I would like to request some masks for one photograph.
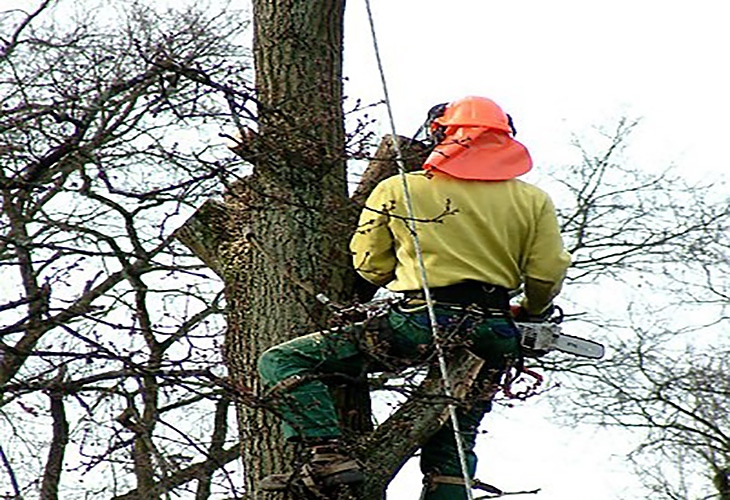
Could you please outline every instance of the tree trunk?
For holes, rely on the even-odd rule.
[[[225,355],[231,378],[237,383],[258,391],[257,359],[263,350],[321,325],[325,313],[314,294],[323,293],[339,301],[352,285],[344,225],[348,208],[342,103],[342,45],[344,2],[340,0],[254,0],[254,52],[259,121],[258,140],[261,154],[254,159],[254,173],[248,181],[244,223],[250,228],[247,237],[250,246],[226,264],[226,296],[228,304],[228,330]],[[238,404],[238,413],[246,486],[250,498],[275,498],[258,492],[256,484],[265,475],[290,470],[291,458],[280,432],[279,421],[272,415]]]
[[[343,0],[254,0],[254,50],[259,106],[259,129],[246,157],[254,166],[253,174],[231,188],[223,203],[208,202],[176,235],[225,281],[228,322],[224,356],[233,388],[260,393],[257,359],[265,349],[323,326],[327,313],[314,297],[321,292],[336,301],[349,302],[356,290],[357,278],[352,268],[347,245],[363,202],[377,182],[397,172],[392,138],[384,139],[352,200],[348,200],[341,74]],[[292,470],[292,452],[285,445],[276,416],[238,401],[237,409],[247,499],[288,498],[283,494],[271,495],[258,491],[257,484],[264,475]],[[389,481],[408,456],[437,428],[445,407],[444,403],[398,413],[390,431],[384,426],[375,437],[392,443],[398,455],[376,464],[365,455],[360,456],[371,476],[360,498],[381,499]],[[366,383],[344,391],[348,398],[339,402],[348,418],[341,423],[357,431],[370,430],[370,409]],[[410,166],[420,167],[427,149],[417,143],[411,144],[399,138]],[[377,457],[378,444],[364,436],[359,449]],[[403,419],[416,424],[416,432],[402,433]],[[432,397],[441,390],[432,382],[428,388]],[[372,289],[358,295],[366,301]],[[414,420],[420,412],[423,425]],[[345,492],[339,498],[350,498]]]

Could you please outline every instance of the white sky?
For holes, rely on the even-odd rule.
[[[398,132],[402,135],[413,135],[431,105],[469,95],[492,97],[515,118],[519,140],[529,148],[537,166],[565,164],[573,158],[569,140],[594,126],[611,126],[621,115],[643,119],[631,142],[630,159],[652,171],[675,163],[688,177],[724,179],[728,163],[724,147],[730,134],[730,71],[728,63],[730,4],[724,0],[618,0],[603,2],[586,0],[520,1],[464,0],[371,0],[376,28]],[[518,497],[540,500],[607,500],[644,498],[631,484],[624,458],[632,446],[617,434],[555,427],[549,422],[550,410],[545,402],[535,401],[523,408],[499,409],[487,417],[483,429],[490,433],[479,441],[480,479],[506,489],[542,488],[541,494]],[[348,0],[346,15],[345,71],[347,95],[373,102],[382,98],[364,0]],[[395,500],[416,498],[420,476],[413,460],[391,486],[388,497]],[[382,113],[381,133],[390,133]]]
[[[579,133],[592,126],[612,124],[621,114],[644,119],[634,141],[639,159],[662,167],[673,161],[694,171],[719,171],[728,164],[722,148],[730,131],[730,70],[728,64],[730,4],[724,0],[667,1],[653,0],[618,0],[610,2],[583,0],[523,1],[461,0],[371,0],[378,38],[399,134],[410,135],[417,129],[431,105],[472,94],[491,97],[516,119],[518,138],[529,147],[537,166],[563,162],[571,133]],[[346,13],[345,73],[349,78],[346,94],[377,102],[382,96],[363,0],[349,0]]]

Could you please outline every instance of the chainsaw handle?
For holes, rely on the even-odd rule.
[[[560,306],[556,305],[554,305],[554,313],[552,317],[548,319],[548,322],[556,324],[558,324],[562,323],[565,317],[564,311],[563,310]]]

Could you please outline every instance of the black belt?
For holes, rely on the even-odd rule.
[[[509,290],[503,287],[477,281],[465,281],[459,283],[442,287],[429,288],[432,299],[436,302],[446,304],[475,305],[482,308],[509,310]],[[412,290],[403,292],[407,298],[425,300],[425,298],[423,290]]]

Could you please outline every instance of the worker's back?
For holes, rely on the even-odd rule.
[[[569,257],[563,250],[553,206],[548,195],[535,186],[516,179],[501,181],[463,180],[435,171],[411,173],[406,176],[420,243],[430,286],[439,287],[467,280],[473,280],[513,288],[519,286],[524,276],[550,282],[560,282],[569,263]],[[378,284],[387,284],[388,288],[395,291],[418,289],[422,286],[416,258],[414,241],[408,227],[408,216],[402,179],[397,175],[380,183],[373,192],[361,217],[357,233],[352,239],[355,266],[364,277]]]

